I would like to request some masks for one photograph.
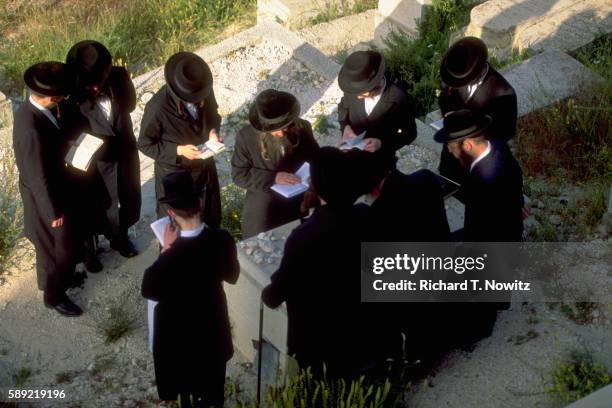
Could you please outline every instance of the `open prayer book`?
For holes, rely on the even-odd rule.
[[[436,130],[440,130],[443,128],[444,122],[444,118],[440,119],[430,123],[429,126]]]
[[[151,229],[152,229],[154,234],[162,246],[164,245],[164,231],[165,225],[170,224],[170,218],[167,216],[159,219],[150,224]]]
[[[226,150],[226,146],[223,143],[210,140],[205,143],[201,144],[197,146],[201,153],[198,159],[207,159],[213,156]]]
[[[295,174],[301,179],[300,183],[289,185],[274,184],[271,189],[281,195],[287,198],[291,198],[300,194],[308,190],[309,186],[310,172],[310,166],[308,162],[305,162],[298,170]]]
[[[93,157],[103,144],[103,140],[99,138],[86,133],[82,133],[70,148],[65,158],[66,163],[73,167],[83,171],[87,171],[93,160]]]
[[[364,150],[367,140],[364,139],[366,131],[361,133],[354,138],[351,138],[341,143],[339,147],[340,150],[349,150],[355,148],[360,150]]]

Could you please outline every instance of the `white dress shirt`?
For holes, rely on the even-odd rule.
[[[205,226],[203,223],[202,224],[194,229],[190,230],[180,230],[180,236],[183,238],[189,238],[196,237],[204,230]]]
[[[477,83],[470,85],[468,85],[468,100],[471,98],[477,89],[483,82],[488,72],[489,68],[488,64],[487,63],[486,69],[483,75],[482,75]]]
[[[385,78],[382,88],[381,92],[377,95],[373,97],[368,97],[364,98],[365,111],[366,111],[367,116],[369,116],[381,98],[382,94],[382,89],[383,91],[386,85],[386,80]]]
[[[491,150],[491,145],[489,141],[487,141],[487,148],[471,163],[470,168],[470,173],[479,161],[480,162],[483,159],[488,155],[490,154]]]
[[[57,120],[50,110],[37,103],[32,97],[30,94],[29,100],[31,104],[45,115],[59,130],[59,126]]]
[[[110,122],[111,112],[112,107],[110,99],[108,97],[104,97],[97,100],[97,103],[100,108],[106,119],[106,120]]]
[[[197,120],[198,118],[198,112],[197,107],[192,103],[186,102],[184,103],[187,110],[189,112],[193,119]]]

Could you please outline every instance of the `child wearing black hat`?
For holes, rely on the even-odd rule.
[[[142,286],[142,293],[145,298],[158,302],[154,311],[153,350],[156,380],[159,396],[163,400],[180,400],[183,407],[219,407],[223,405],[226,362],[232,357],[233,351],[226,298],[223,288],[223,281],[233,284],[238,280],[239,266],[235,244],[229,233],[225,230],[205,228],[200,219],[201,194],[195,186],[190,171],[181,171],[168,174],[163,180],[165,196],[160,199],[169,207],[168,214],[173,222],[165,227],[162,252],[156,262],[145,271]]]

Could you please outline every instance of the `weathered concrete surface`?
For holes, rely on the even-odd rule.
[[[473,8],[469,26],[461,33],[482,38],[487,44],[491,52],[501,58],[508,56],[511,50],[521,51],[527,49],[538,51],[549,49],[564,51],[571,51],[589,43],[598,36],[612,32],[612,2],[608,0],[490,0]]]
[[[369,42],[374,39],[374,22],[376,10],[368,10],[368,11],[334,20],[330,22],[323,23],[297,31],[302,38],[328,56],[337,56],[338,53],[349,50],[359,44]]]
[[[431,5],[431,0],[379,0],[375,21],[375,44],[379,46],[385,45],[383,41],[392,31],[398,31],[403,32],[409,35],[416,35],[418,21],[423,18],[426,8]]]
[[[576,94],[597,84],[603,79],[576,60],[563,52],[555,51],[546,51],[520,63],[500,71],[516,91],[518,100],[518,113],[519,117],[547,106]],[[432,121],[440,117],[439,110],[428,115],[428,120]]]
[[[609,408],[612,403],[612,384],[602,388],[586,397],[575,402],[567,406],[566,408]]]
[[[258,24],[267,21],[276,21],[292,29],[298,29],[308,25],[309,20],[324,10],[326,5],[335,5],[339,7],[343,5],[346,7],[352,7],[354,0],[343,1],[341,0],[257,0],[257,20]]]

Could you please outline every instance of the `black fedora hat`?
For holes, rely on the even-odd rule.
[[[360,169],[363,170],[363,161],[358,157],[360,153],[344,152],[335,147],[329,146],[325,146],[320,149],[311,161],[311,183],[316,193],[329,205],[335,207],[344,207],[352,205],[359,197],[367,191],[362,179],[354,175],[361,174]]]
[[[109,50],[102,43],[92,40],[84,40],[73,45],[67,54],[66,63],[68,66],[77,77],[78,82],[83,85],[100,85],[105,83],[110,73],[112,66],[112,57]]]
[[[492,118],[487,115],[481,115],[469,109],[461,109],[450,114],[444,118],[444,123],[443,128],[436,132],[434,136],[434,141],[441,143],[445,143],[459,140],[480,135],[489,127],[492,122]]]
[[[295,96],[289,93],[271,89],[267,89],[259,93],[251,105],[249,112],[249,120],[252,126],[259,131],[270,132],[280,130],[285,128],[294,122],[300,116],[300,106],[299,102]]]
[[[180,209],[190,209],[195,207],[198,205],[200,196],[202,189],[196,189],[191,172],[184,170],[173,172],[164,177],[162,181],[164,187],[165,193],[164,197],[160,198],[158,202],[166,204],[173,208]]]
[[[68,72],[64,63],[53,61],[36,63],[29,67],[24,74],[24,82],[29,89],[38,94],[46,96],[63,96],[69,94],[70,82]]]
[[[486,66],[488,55],[487,47],[481,39],[474,37],[466,37],[459,40],[452,45],[443,58],[440,69],[441,80],[450,87],[457,88],[465,86],[479,78]]]
[[[210,93],[212,89],[213,81],[212,73],[207,63],[200,57],[194,53],[190,52],[178,52],[170,57],[166,63],[164,69],[165,80],[170,88],[181,100],[192,103],[197,103],[203,101]]]
[[[385,62],[383,57],[380,53],[373,51],[358,51],[351,54],[344,63],[339,73],[338,80],[339,85],[343,92],[350,94],[359,94],[371,91],[379,85],[385,73]]]

